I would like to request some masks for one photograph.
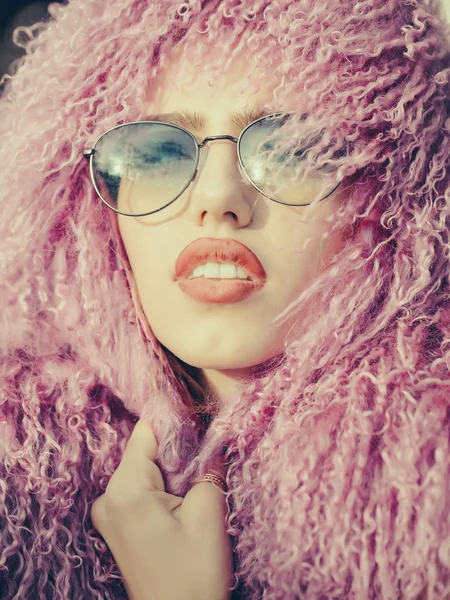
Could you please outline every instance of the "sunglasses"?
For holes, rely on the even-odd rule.
[[[276,113],[256,120],[243,129],[238,139],[230,135],[208,136],[200,144],[192,133],[182,127],[169,123],[157,121],[142,121],[123,124],[110,129],[99,137],[92,148],[85,150],[83,154],[90,164],[90,174],[95,190],[103,202],[115,212],[127,216],[139,217],[159,212],[177,200],[195,179],[205,163],[208,143],[217,140],[228,140],[237,144],[238,165],[239,171],[245,182],[251,184],[259,193],[275,202],[292,206],[306,206],[318,197],[323,200],[331,195],[339,186],[332,176],[336,170],[321,167],[301,178],[302,167],[312,140],[300,142],[294,149],[280,152],[276,150],[283,141],[283,127],[290,118],[291,113]],[[340,157],[346,154],[347,148],[336,153]],[[314,143],[321,139],[319,134]]]

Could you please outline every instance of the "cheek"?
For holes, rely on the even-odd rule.
[[[326,222],[325,218],[311,217],[309,221],[300,212],[294,213],[300,209],[295,209],[288,215],[284,214],[278,221],[273,221],[278,225],[271,230],[271,234],[265,240],[270,253],[273,257],[274,263],[278,264],[282,274],[280,283],[282,288],[286,289],[290,300],[310,283],[319,274],[328,266],[334,255],[338,252],[342,245],[342,234],[338,232],[331,232],[332,223]]]
[[[158,245],[147,241],[143,242],[138,239],[131,239],[128,244],[128,258],[139,289],[145,290],[152,284],[154,289],[162,284],[163,280],[169,275],[167,273],[168,267],[164,262],[164,252],[161,251]]]
[[[165,253],[161,251],[161,245],[158,241],[158,239],[151,227],[147,226],[136,219],[119,215],[118,221],[119,229],[123,244],[137,285],[139,290],[144,289],[144,283],[157,277],[162,267],[162,259]]]

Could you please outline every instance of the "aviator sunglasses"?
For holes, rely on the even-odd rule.
[[[238,166],[241,176],[261,194],[275,202],[292,206],[306,206],[319,196],[321,201],[330,196],[339,186],[326,168],[319,168],[305,179],[299,179],[299,173],[308,149],[308,143],[300,143],[294,151],[278,154],[275,159],[270,156],[272,150],[282,138],[282,129],[292,113],[276,113],[255,120],[242,130],[238,138],[228,135],[208,136],[199,144],[192,133],[180,126],[160,121],[141,121],[122,124],[110,129],[99,137],[91,149],[86,149],[83,154],[90,164],[90,174],[96,192],[108,207],[121,215],[139,217],[159,212],[177,200],[195,179],[206,159],[206,152],[199,152],[210,142],[217,140],[228,140],[237,144]],[[340,157],[347,153],[345,149],[337,153]],[[305,203],[305,196],[310,200]]]

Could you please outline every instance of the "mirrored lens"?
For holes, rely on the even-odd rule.
[[[108,205],[126,214],[141,215],[160,209],[170,203],[184,191],[193,177],[197,162],[197,143],[187,132],[168,124],[143,122],[123,125],[108,132],[100,138],[94,149],[93,162],[94,178],[99,191]]]
[[[287,150],[276,150],[287,147],[282,138],[285,134],[283,127],[288,121],[289,115],[281,115],[276,117],[272,116],[253,123],[242,135],[240,141],[240,153],[241,165],[246,175],[259,191],[268,197],[287,204],[298,205],[305,205],[310,203],[315,199],[325,198],[339,185],[332,176],[336,168],[326,166],[307,172],[305,167],[308,150],[320,141],[321,134],[297,142]]]

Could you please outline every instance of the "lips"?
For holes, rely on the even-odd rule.
[[[196,267],[210,261],[220,263],[231,262],[241,267],[246,270],[253,281],[261,286],[265,284],[267,277],[264,268],[258,258],[251,250],[241,243],[233,239],[200,238],[191,243],[181,252],[176,261],[175,266],[175,280],[180,280],[187,279]]]

